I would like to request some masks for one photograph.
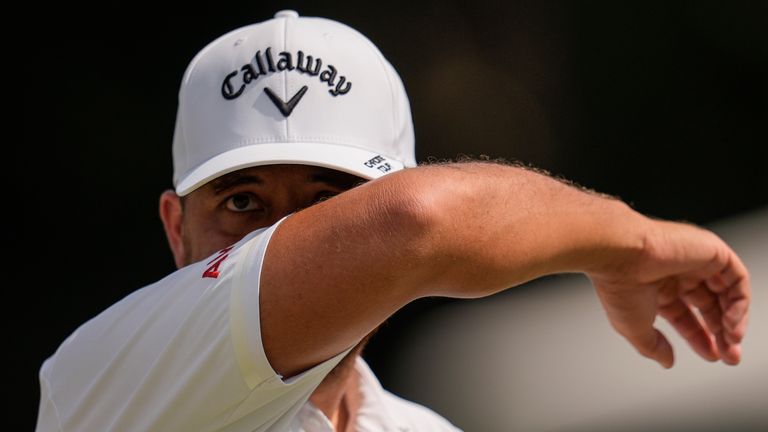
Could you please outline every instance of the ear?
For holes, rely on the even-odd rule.
[[[172,251],[177,268],[181,268],[185,265],[184,260],[185,253],[182,235],[182,227],[183,217],[181,201],[179,196],[172,190],[166,190],[160,195],[159,212],[171,251]]]

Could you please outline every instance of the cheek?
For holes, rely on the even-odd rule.
[[[186,265],[205,259],[220,250],[229,246],[239,240],[242,236],[238,237],[221,230],[213,218],[203,218],[197,221],[185,219],[183,227],[182,241],[184,246],[184,257]]]
[[[183,215],[182,228],[182,241],[184,245],[184,257],[187,264],[199,261],[235,243],[254,230],[271,225],[263,213],[256,212],[236,213],[212,205],[207,207],[196,202],[187,208]]]
[[[248,234],[258,229],[270,226],[273,222],[266,212],[260,211],[235,212],[226,210],[221,210],[213,215],[209,220],[212,222],[209,228],[211,232],[215,232],[217,236],[229,239],[231,244],[238,241]]]

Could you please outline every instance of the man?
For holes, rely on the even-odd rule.
[[[368,39],[340,23],[281,11],[273,20],[232,31],[206,46],[191,62],[182,80],[174,141],[174,191],[165,191],[160,198],[160,215],[179,271],[137,291],[79,328],[42,367],[38,430],[224,430],[233,431],[294,430],[456,430],[450,423],[430,410],[384,392],[359,356],[368,335],[398,308],[422,296],[477,297],[489,295],[540,276],[560,272],[583,272],[591,278],[613,327],[643,355],[671,368],[674,356],[666,338],[652,326],[657,314],[667,319],[703,359],[738,364],[750,297],[748,272],[730,248],[710,232],[692,226],[646,218],[619,201],[572,187],[531,170],[488,163],[464,163],[416,167],[413,152],[413,132],[407,96],[395,71]]]

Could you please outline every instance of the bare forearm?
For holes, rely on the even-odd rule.
[[[641,354],[657,361],[666,368],[674,363],[672,349],[666,337],[652,326],[657,315],[666,318],[700,356],[711,361],[720,359],[729,364],[738,364],[741,356],[740,342],[746,330],[750,292],[748,272],[736,254],[717,235],[692,225],[651,220],[632,210],[622,202],[590,193],[524,169],[482,164],[469,164],[428,168],[403,174],[411,175],[428,221],[422,243],[426,245],[424,295],[477,296],[489,294],[546,274],[576,271],[588,273],[611,323]]]
[[[577,271],[594,272],[620,265],[628,255],[639,253],[643,246],[646,219],[620,201],[586,191],[524,168],[485,163],[465,163],[459,164],[422,167],[402,174],[402,181],[420,201],[420,206],[429,222],[420,241],[425,246],[422,250],[426,270],[423,283],[424,295],[440,295],[473,297],[489,294],[546,274]]]

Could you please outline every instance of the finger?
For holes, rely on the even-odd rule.
[[[628,340],[641,355],[655,360],[664,367],[669,369],[673,364],[674,360],[672,348],[665,336],[652,326],[657,313],[658,303],[658,289],[653,286],[639,286],[632,289],[619,290],[602,283],[597,283],[597,292],[611,323],[615,330]]]
[[[737,277],[721,294],[722,307],[724,315],[723,322],[726,330],[732,331],[741,324],[741,322],[746,320],[748,313],[748,308],[750,301],[751,294],[749,277],[748,273],[737,272]]]
[[[716,340],[715,348],[719,356],[720,347],[726,347],[725,335],[723,331],[721,304],[717,295],[711,292],[704,283],[700,283],[698,287],[683,294],[683,300],[691,307],[695,307],[699,312],[703,319],[710,336]]]
[[[740,342],[746,330],[748,316],[744,315],[743,317],[734,329],[729,330],[723,326],[721,330],[717,334],[716,339],[720,356],[724,363],[731,365],[735,365],[740,362],[741,352]],[[721,307],[727,307],[728,300],[722,300],[722,294],[720,302]]]
[[[737,344],[741,342],[745,334],[748,322],[748,315],[740,321],[740,322],[733,330],[724,330],[724,337],[728,344]]]
[[[683,294],[683,300],[689,305],[696,308],[700,313],[710,332],[714,334],[718,333],[723,328],[721,304],[719,297],[710,291],[704,283],[700,283],[698,287]]]
[[[705,328],[701,321],[693,312],[689,306],[678,298],[670,303],[659,307],[659,314],[664,317],[687,342],[696,353],[703,358],[710,361],[715,361],[720,358],[713,334]]]
[[[741,356],[741,344],[726,344],[724,347],[720,348],[720,352],[723,362],[729,365],[736,365],[740,362]]]
[[[748,276],[748,271],[736,254],[731,249],[726,249],[726,259],[721,268],[714,272],[705,275],[706,282],[710,289],[717,293],[725,292],[728,288],[735,286],[743,279]]]
[[[723,329],[724,347],[720,348],[721,353],[721,357],[726,364],[735,365],[740,362],[741,354],[741,348],[740,344],[745,334],[748,322],[748,307],[750,294],[748,276],[743,279],[738,281],[736,285],[720,296],[723,309]]]
[[[740,342],[744,335],[748,318],[748,307],[749,301],[745,298],[741,298],[734,300],[730,300],[726,305],[723,315],[722,321],[726,336],[731,343],[736,343]]]
[[[745,334],[748,320],[748,307],[751,295],[748,270],[739,258],[726,244],[717,254],[706,266],[686,275],[685,279],[701,277],[704,285],[708,291],[717,295],[718,308],[713,307],[704,294],[699,291],[699,287],[689,296],[685,295],[687,301],[691,300],[698,301],[701,306],[696,306],[709,314],[702,314],[708,326],[714,331],[718,350],[721,358],[726,364],[734,365],[740,363],[741,353],[740,343]],[[716,309],[720,309],[720,326],[713,321],[718,317],[712,311]],[[720,261],[723,265],[719,270],[712,272]]]
[[[744,265],[735,253],[732,253],[729,259],[729,265],[722,271],[717,279],[721,279],[726,286],[720,293],[719,300],[723,312],[723,336],[725,340],[725,346],[721,351],[721,356],[726,364],[735,365],[740,362],[741,354],[741,348],[740,344],[745,334],[748,321],[748,311],[751,293],[749,273]]]
[[[668,369],[672,367],[674,363],[674,356],[672,346],[664,335],[655,328],[651,328],[649,332],[643,334],[625,335],[627,339],[641,355],[656,361],[663,367]]]
[[[712,274],[705,279],[705,284],[707,285],[708,289],[715,293],[721,293],[726,290],[729,285],[727,280],[734,275],[727,275],[725,271]]]
[[[716,333],[715,339],[720,357],[725,364],[731,364],[732,358],[732,352],[729,356],[729,351],[731,346],[725,339],[724,332],[725,331],[721,330]]]
[[[728,267],[731,257],[733,253],[727,245],[718,237],[712,233],[708,233],[708,242],[707,247],[701,247],[701,254],[697,254],[693,251],[688,251],[687,262],[689,267],[681,272],[681,275],[687,279],[702,280],[707,280],[715,275],[720,274]],[[713,282],[719,284],[719,281],[713,279]]]

